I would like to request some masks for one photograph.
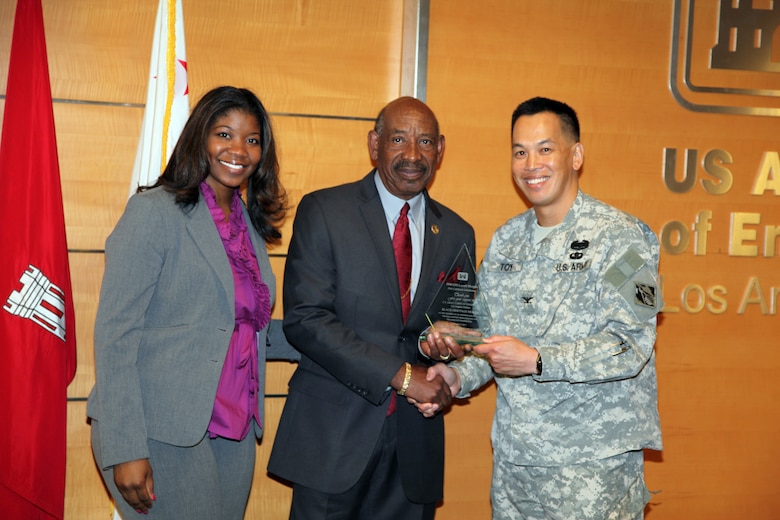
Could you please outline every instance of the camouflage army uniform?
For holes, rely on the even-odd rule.
[[[662,304],[656,281],[659,252],[656,236],[644,223],[579,191],[563,223],[534,245],[535,214],[532,209],[511,219],[495,233],[479,271],[479,283],[492,318],[490,333],[517,337],[540,352],[543,362],[543,375],[522,377],[495,376],[498,390],[492,437],[495,461],[520,466],[550,467],[575,466],[646,448],[661,449],[654,350],[656,334],[656,315]],[[486,359],[470,356],[451,365],[459,371],[463,385],[459,397],[463,397],[495,377]],[[643,478],[641,497],[648,498]]]

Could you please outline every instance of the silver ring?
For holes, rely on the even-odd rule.
[[[445,361],[450,359],[451,355],[449,352],[448,352],[446,356],[442,355],[440,356],[440,360]]]

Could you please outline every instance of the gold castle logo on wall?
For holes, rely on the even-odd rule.
[[[679,104],[689,110],[702,112],[755,115],[780,117],[780,0],[721,0],[717,2],[710,0],[675,0],[672,37],[669,84],[670,90]]]

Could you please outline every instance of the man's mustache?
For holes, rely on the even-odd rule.
[[[418,170],[423,173],[427,173],[428,169],[427,165],[419,161],[410,161],[405,160],[397,162],[393,167],[394,171],[403,170]]]

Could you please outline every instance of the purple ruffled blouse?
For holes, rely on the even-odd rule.
[[[204,181],[200,187],[224,245],[233,274],[235,294],[235,325],[218,385],[213,411],[208,431],[211,438],[219,437],[241,440],[249,433],[252,417],[261,425],[258,413],[258,399],[262,398],[258,377],[258,351],[257,334],[270,320],[270,294],[268,286],[263,282],[258,263],[244,217],[239,191],[235,191],[231,204],[231,214],[226,222],[223,210],[218,205],[213,189]]]

